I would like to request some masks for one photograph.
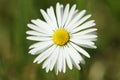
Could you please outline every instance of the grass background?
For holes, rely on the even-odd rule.
[[[120,4],[120,0],[0,0],[0,80],[120,80]],[[67,71],[65,74],[61,73],[57,76],[55,75],[54,71],[47,73],[46,74],[45,70],[41,69],[41,64],[37,65],[37,64],[32,63],[34,59],[37,56],[33,56],[29,54],[28,53],[28,46],[33,42],[26,40],[26,35],[25,33],[28,29],[26,25],[30,22],[31,19],[42,18],[39,9],[45,9],[52,5],[55,7],[56,2],[59,2],[65,5],[65,4],[70,3],[71,5],[73,4],[77,4],[77,7],[79,10],[86,9],[88,14],[91,13],[92,15],[92,19],[96,20],[96,26],[94,26],[98,28],[98,40],[95,44],[99,47],[95,50],[89,49],[86,50],[90,53],[91,57],[90,59],[85,58],[86,62],[86,64],[85,65],[81,64],[82,69],[79,71],[76,69],[71,70],[67,69]]]

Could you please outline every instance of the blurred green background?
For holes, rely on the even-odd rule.
[[[120,0],[0,0],[0,80],[120,80]],[[92,18],[90,19],[96,19],[96,24],[98,25],[94,26],[98,28],[98,40],[95,44],[99,47],[95,50],[91,49],[85,49],[90,53],[91,57],[90,59],[85,58],[86,63],[85,65],[81,64],[82,69],[79,71],[75,68],[72,70],[67,69],[67,71],[65,74],[61,73],[57,76],[55,75],[54,71],[47,73],[46,74],[45,70],[41,69],[41,64],[37,65],[37,64],[32,63],[34,59],[37,55],[35,56],[28,54],[28,49],[29,45],[34,42],[26,40],[26,36],[25,32],[28,30],[27,26],[26,26],[28,22],[29,24],[31,19],[42,18],[39,9],[45,9],[52,5],[55,7],[56,2],[59,2],[65,5],[65,4],[70,3],[71,5],[73,4],[77,4],[77,7],[79,10],[86,9],[88,14],[90,13],[92,14]]]

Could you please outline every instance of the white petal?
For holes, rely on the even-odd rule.
[[[44,60],[46,61],[44,62],[42,67],[43,69],[46,68],[46,72],[48,73],[50,69],[50,64],[51,64],[50,60],[46,59],[48,60]],[[51,52],[51,54],[52,54],[52,53]]]
[[[47,67],[46,68],[46,72],[48,73],[50,69],[50,62],[49,60]]]
[[[42,33],[47,34],[49,33],[47,33],[41,29],[37,26],[32,24],[27,24],[28,27],[36,31]]]
[[[29,49],[34,48],[42,47],[48,45],[49,44],[53,44],[53,42],[51,41],[42,41],[44,42],[39,42],[32,44],[29,48]]]
[[[81,11],[74,16],[74,17],[70,22],[68,26],[66,26],[67,29],[72,28],[73,28],[75,23],[82,17],[83,17],[83,16],[86,12],[86,10],[83,10]]]
[[[63,73],[67,72],[66,71],[66,63],[64,53],[62,53],[63,57],[62,55],[63,61]]]
[[[71,31],[80,25],[89,18],[91,17],[90,13],[89,15],[87,15],[82,18],[77,22],[73,24],[74,26],[75,27],[71,27],[70,31]]]
[[[64,26],[67,19],[68,18],[69,10],[70,5],[68,3],[65,7],[62,20],[62,28]]]
[[[59,27],[63,26],[61,24],[62,15],[61,10],[61,6],[58,2],[56,5],[56,13],[58,24]]]
[[[79,45],[83,47],[96,49],[97,47],[95,45],[91,45],[83,44],[81,45]]]
[[[74,56],[76,55],[78,57],[76,59],[78,59],[78,64],[79,63],[84,60],[83,59],[82,57],[78,52],[71,44],[71,42],[68,44],[70,48],[71,49]],[[77,61],[77,60],[76,60],[76,61]]]
[[[79,46],[75,45],[77,44],[70,43],[74,48],[82,54],[89,58],[90,58],[90,55],[83,49]]]
[[[63,28],[65,26],[62,26],[63,14],[64,12],[63,5],[61,5],[61,21],[60,28]]]
[[[49,62],[50,64],[49,56],[44,62],[42,66],[42,69],[46,68],[49,64],[50,66]],[[52,53],[51,52],[51,54],[52,54]],[[46,70],[46,72],[47,72],[47,71]]]
[[[96,39],[97,37],[97,35],[93,35],[89,34],[91,35],[87,34],[89,35],[78,35],[77,37],[77,35],[74,37],[73,35],[73,38],[77,38],[77,39],[82,40],[87,40]]]
[[[37,54],[38,54],[42,52],[48,48],[52,45],[54,44],[51,42],[39,42],[37,43],[36,43],[30,46],[30,48],[35,48],[33,49],[32,49],[28,52],[34,55]]]
[[[50,9],[47,9],[47,12],[52,21],[53,24],[56,30],[58,27],[56,18],[53,7],[51,5]]]
[[[37,20],[31,20],[31,22],[35,24],[37,26],[44,31],[48,31],[46,32],[51,34],[52,32],[53,34],[52,28],[45,22],[39,19],[35,19]]]
[[[73,36],[75,37],[71,37],[70,41],[73,42],[74,42],[82,44],[86,44],[90,42],[90,44],[95,44],[93,42],[88,39],[89,40],[83,40],[76,36],[77,37]]]
[[[58,67],[56,63],[55,68],[55,72],[57,76],[58,74]]]
[[[63,63],[61,62],[63,62],[62,59],[62,54],[63,50],[60,46],[59,49],[59,54],[57,63],[58,69],[61,73]]]
[[[50,57],[51,61],[50,70],[52,71],[54,67],[57,62],[58,57],[59,53],[59,48],[57,47],[56,49]]]
[[[73,5],[70,11],[66,22],[64,27],[66,27],[72,19],[73,16],[76,8],[76,5]]]
[[[80,32],[73,34],[73,36],[79,36],[83,35],[88,34],[97,30],[96,28],[92,28],[90,29],[84,30]]]
[[[80,46],[86,47],[89,48],[96,48],[96,47],[93,42],[92,42],[89,40],[80,40],[77,38],[71,38],[70,41],[74,43],[79,45]]]
[[[35,36],[39,36],[46,37],[51,37],[51,35],[49,35],[35,31],[30,30],[25,33],[27,34]]]
[[[45,60],[45,59],[49,57],[56,47],[54,44],[53,46],[48,49],[39,55],[34,61],[34,63],[37,62],[38,64]]]
[[[45,11],[41,9],[42,10],[40,10],[42,15],[46,21],[53,30],[55,30],[55,28],[52,22],[52,21],[49,16]]]
[[[75,17],[78,13],[79,10],[77,8],[74,12],[73,17]]]
[[[82,40],[77,37],[71,37],[70,41],[78,44],[84,44],[93,45],[94,43],[89,40]]]
[[[80,70],[80,65],[79,67],[80,59],[78,56],[77,54],[76,56],[77,51],[73,49],[70,45],[68,45],[69,47],[69,53],[74,66],[79,70]]]
[[[62,68],[64,74],[66,71],[66,65],[65,54],[64,56],[65,52],[65,47],[61,47],[63,48],[62,53],[62,61],[63,65]]]
[[[37,36],[30,36],[26,37],[26,39],[36,41],[45,41],[52,40],[52,38],[51,37],[47,37]]]
[[[79,53],[79,51],[78,53],[76,49],[75,49],[76,51],[75,52],[79,59],[79,63],[85,64],[85,61]],[[73,48],[74,50],[74,47],[71,45]],[[79,65],[79,64],[78,63],[78,65]]]
[[[69,51],[68,47],[67,48],[65,45],[64,56],[66,60],[66,62],[70,70],[71,69],[72,71],[72,63],[71,59],[69,55],[69,53],[68,49]]]
[[[42,36],[43,34],[36,31],[27,31],[26,34],[38,36]]]
[[[78,27],[72,30],[73,33],[80,31],[80,30],[88,28],[96,25],[94,22],[94,20],[92,20],[85,22],[85,23]]]
[[[72,33],[71,38],[75,38],[79,40],[84,40],[82,41],[86,40],[91,41],[91,42],[96,41],[98,36],[94,34],[83,34],[75,33],[77,34],[73,34]],[[78,34],[79,34],[79,35],[78,36]]]
[[[52,54],[48,57],[50,58],[46,58],[48,59],[43,63],[42,69],[43,68],[47,67],[48,63],[52,63],[48,65],[51,65],[49,66],[51,71],[56,63],[58,56],[59,52],[59,48],[57,46],[54,51],[52,52],[54,53],[50,53]]]

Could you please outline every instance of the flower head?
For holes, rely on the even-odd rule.
[[[37,41],[37,42],[29,47],[29,49],[32,49],[28,52],[34,55],[38,54],[38,56],[39,57],[35,58],[34,63],[37,62],[38,64],[42,62],[43,62],[43,68],[46,68],[46,72],[51,71],[52,71],[54,67],[57,75],[61,71],[65,73],[66,71],[66,63],[70,70],[71,69],[73,68],[73,64],[77,69],[81,70],[79,64],[85,61],[83,59],[81,55],[81,54],[89,58],[90,58],[90,55],[81,47],[92,48],[96,48],[94,41],[96,40],[97,36],[95,33],[97,29],[95,28],[90,28],[94,26],[95,26],[94,20],[90,20],[88,21],[86,20],[92,16],[90,14],[85,16],[86,10],[79,11],[76,9],[76,5],[73,5],[70,9],[70,5],[68,3],[65,7],[59,3],[57,3],[56,6],[56,10],[54,10],[54,8],[52,6],[45,11],[41,9],[42,10],[40,10],[45,21],[41,20],[42,19],[31,20],[32,24],[28,24],[27,26],[32,30],[25,32],[31,36],[26,37],[28,38],[27,39],[35,41]]]

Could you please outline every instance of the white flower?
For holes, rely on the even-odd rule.
[[[40,10],[45,21],[39,19],[33,20],[30,21],[34,24],[30,24],[26,25],[32,30],[25,32],[31,36],[26,37],[28,38],[27,39],[35,41],[37,41],[37,42],[29,47],[29,49],[32,49],[28,52],[34,55],[38,54],[38,57],[34,60],[34,64],[36,61],[38,64],[42,62],[43,62],[43,68],[46,68],[46,72],[51,71],[52,71],[54,67],[55,69],[56,74],[61,71],[65,73],[66,71],[66,63],[70,70],[71,69],[73,68],[73,64],[79,71],[80,69],[79,63],[84,63],[84,61],[81,55],[81,54],[89,58],[90,58],[90,55],[81,47],[92,48],[96,48],[94,41],[96,40],[97,36],[95,33],[97,29],[95,28],[90,28],[94,26],[95,26],[94,20],[90,20],[88,21],[86,20],[92,16],[90,14],[85,16],[86,10],[79,11],[76,9],[76,5],[73,5],[70,9],[70,5],[68,3],[65,7],[59,3],[57,3],[56,6],[56,10],[54,10],[52,6],[45,11],[41,9],[42,10]]]

